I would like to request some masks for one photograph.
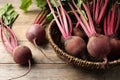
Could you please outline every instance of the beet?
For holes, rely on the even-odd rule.
[[[111,49],[110,45],[110,41],[109,37],[102,35],[96,32],[94,23],[92,18],[91,15],[89,8],[86,4],[87,3],[83,2],[82,3],[80,6],[84,7],[83,8],[82,10],[81,7],[78,6],[74,1],[75,0],[72,0],[72,5],[70,2],[69,5],[76,18],[81,26],[88,37],[89,38],[87,46],[88,53],[92,56],[96,58],[102,58],[104,60],[102,64],[101,65],[102,68],[105,68],[105,66],[107,63],[107,55],[110,53]],[[101,13],[100,16],[99,20],[97,21],[101,20],[101,17],[104,12],[99,12]],[[83,9],[84,9],[86,17],[85,17],[83,13],[82,14]],[[79,13],[76,12],[74,8],[76,8],[77,9]],[[106,6],[108,1],[109,0],[106,0]],[[87,16],[87,20],[86,18]],[[74,4],[74,7],[73,6]]]
[[[32,43],[35,44],[40,45],[44,43],[46,38],[46,33],[44,28],[39,24],[34,24],[27,30],[26,35],[27,39]]]
[[[19,64],[27,64],[29,60],[33,59],[32,58],[32,54],[30,49],[26,46],[19,46],[15,48],[13,52],[13,57],[15,62]]]
[[[90,37],[88,42],[87,47],[88,51],[91,56],[99,58],[102,58],[107,57],[105,56],[109,54],[111,50],[110,43],[110,38],[106,36],[102,35],[97,35],[99,36],[94,36]]]
[[[108,56],[109,60],[114,60],[120,58],[120,41],[117,37],[118,32],[117,34],[117,32],[120,25],[120,9],[118,4],[114,3],[108,13],[109,14],[105,16],[104,23],[104,31],[105,35],[110,37],[111,41],[110,39],[111,47],[112,48],[110,54]]]
[[[57,0],[53,0],[54,2],[55,7],[57,11],[58,16],[56,16],[56,14],[53,8],[52,7],[51,3],[50,5],[50,0],[47,0],[48,5],[55,20],[58,28],[60,31],[62,35],[61,38],[61,42],[65,44],[64,45],[66,52],[68,52],[70,55],[75,56],[77,57],[81,55],[86,47],[86,45],[83,39],[77,36],[72,36],[73,27],[72,22],[72,21],[69,15],[63,7],[61,1],[62,0],[55,1]],[[57,6],[57,3],[61,4],[59,5],[61,6]]]
[[[48,24],[48,21],[46,17],[48,15],[49,11],[50,10],[45,9],[47,10],[41,10],[37,16],[36,17],[32,26],[27,30],[26,34],[26,38],[32,43],[37,46],[38,45],[42,45],[46,40],[46,36],[45,27],[47,22]]]
[[[10,53],[12,53],[14,61],[19,64],[28,64],[29,66],[29,68],[27,72],[20,76],[14,77],[8,80],[10,80],[16,79],[22,77],[26,75],[30,72],[31,68],[31,64],[32,54],[30,49],[26,46],[18,46],[18,41],[14,32],[11,28],[3,23],[1,19],[0,24],[1,24],[0,31],[0,35],[1,41],[5,49]]]
[[[111,51],[109,55],[108,54],[108,58],[111,60],[114,60],[120,58],[120,40],[114,38],[110,40],[111,46]]]
[[[70,55],[78,57],[83,55],[86,49],[86,44],[83,39],[77,36],[71,36],[65,40],[65,49]]]

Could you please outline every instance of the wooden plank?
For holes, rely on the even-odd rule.
[[[32,65],[32,69],[30,73],[24,77],[23,77],[17,80],[104,80],[103,77],[104,79],[104,75],[98,73],[96,74],[92,73],[88,73],[84,72],[81,71],[66,64],[37,64],[33,66]],[[3,64],[5,65],[0,64],[0,80],[7,80],[9,78],[20,75],[24,73],[25,73],[26,70],[27,72],[28,67],[24,67],[14,64]],[[111,74],[108,74],[110,79],[105,79],[108,80],[119,80],[120,76],[119,77],[117,73],[120,73],[119,71],[116,72],[114,73],[114,72]],[[117,77],[113,79],[110,75],[111,75],[113,74],[117,74],[112,76]]]

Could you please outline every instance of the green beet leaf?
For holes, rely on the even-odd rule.
[[[28,9],[31,5],[32,4],[32,0],[21,0],[20,10],[21,9],[25,11],[25,12],[29,10]],[[43,1],[44,1],[45,0],[43,0]]]

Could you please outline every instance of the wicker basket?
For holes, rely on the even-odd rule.
[[[55,20],[52,20],[49,25],[47,31],[47,35],[48,39],[51,44],[53,48],[56,52],[56,53],[58,56],[59,57],[66,62],[73,65],[78,67],[79,68],[84,70],[91,71],[92,70],[93,71],[98,70],[102,71],[100,70],[104,71],[102,70],[108,70],[112,68],[113,67],[120,65],[120,59],[112,61],[109,61],[108,64],[107,68],[103,69],[101,66],[102,62],[98,61],[91,61],[80,59],[70,55],[67,53],[65,51],[63,47],[63,44],[61,42],[61,34],[56,24]]]

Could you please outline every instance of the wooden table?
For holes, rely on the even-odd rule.
[[[104,73],[90,73],[84,72],[73,67],[65,63],[60,59],[58,58],[52,48],[49,43],[43,48],[41,48],[49,58],[53,60],[54,62],[49,61],[46,57],[44,57],[40,51],[40,50],[36,48],[29,42],[27,40],[25,36],[25,33],[27,29],[31,26],[35,18],[39,11],[40,10],[36,7],[35,3],[30,7],[29,12],[26,13],[19,9],[20,1],[21,0],[0,0],[0,7],[4,4],[9,2],[12,3],[15,9],[19,14],[19,16],[15,22],[13,26],[13,29],[18,39],[19,43],[19,44],[23,45],[23,44],[27,46],[32,50],[33,58],[36,64],[32,65],[32,69],[29,74],[24,77],[17,79],[20,80],[120,80],[120,67],[117,67],[108,72]],[[24,66],[21,66],[17,64],[13,61],[12,55],[5,50],[0,41],[0,80],[7,80],[12,77],[14,77],[20,75],[24,73],[28,70],[28,67]]]

